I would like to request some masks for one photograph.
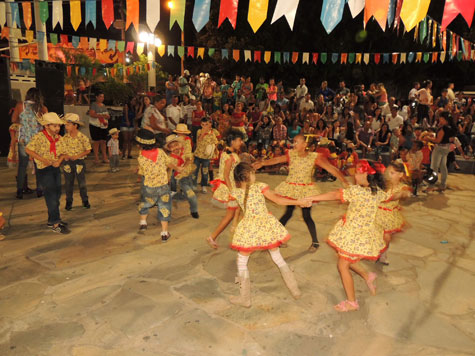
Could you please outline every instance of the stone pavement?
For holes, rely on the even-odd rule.
[[[87,178],[92,209],[81,209],[79,195],[71,212],[64,211],[64,195],[61,204],[62,218],[70,223],[72,234],[64,236],[53,233],[45,227],[46,212],[44,200],[28,196],[23,201],[13,200],[15,171],[0,168],[0,208],[8,220],[4,241],[0,242],[0,355],[72,355],[76,356],[161,355],[475,355],[475,246],[472,242],[475,229],[475,179],[473,175],[450,174],[448,182],[451,189],[444,194],[434,193],[407,200],[404,211],[410,228],[395,237],[389,251],[390,267],[364,262],[367,268],[379,274],[377,296],[371,298],[363,280],[354,278],[361,310],[341,315],[331,307],[344,298],[344,293],[336,268],[336,254],[325,243],[314,255],[305,252],[311,241],[299,212],[289,221],[288,228],[293,237],[282,253],[294,269],[304,296],[298,302],[292,299],[267,251],[255,253],[250,260],[253,305],[249,310],[228,304],[227,296],[239,293],[234,282],[236,253],[228,248],[230,235],[228,230],[219,239],[220,249],[214,252],[203,241],[225,213],[210,204],[210,194],[199,194],[200,220],[190,218],[186,201],[174,202],[173,220],[170,227],[172,238],[164,245],[159,240],[159,226],[153,210],[147,233],[138,233],[138,215],[136,209],[139,188],[134,170],[135,161],[121,161],[121,172],[110,174],[105,165],[94,167],[90,160]],[[334,201],[314,206],[313,214],[321,241],[347,207]],[[259,174],[258,179],[274,186],[284,177]],[[339,183],[321,183],[322,190],[327,191],[339,187]],[[268,203],[270,210],[278,217],[284,208]]]

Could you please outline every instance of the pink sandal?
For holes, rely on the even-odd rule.
[[[342,312],[355,311],[359,310],[359,306],[358,301],[353,301],[345,300],[334,306],[334,309],[337,311]]]
[[[374,283],[377,277],[377,274],[372,272],[371,271],[368,275],[368,280],[367,278],[366,283],[369,289],[372,296],[375,296],[376,294],[376,287]]]
[[[218,247],[218,245],[214,239],[210,236],[206,239],[206,241],[213,249],[217,249]]]

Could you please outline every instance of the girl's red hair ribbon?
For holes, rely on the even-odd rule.
[[[379,173],[383,174],[384,173],[386,168],[382,163],[377,162],[373,162],[374,168],[371,166],[367,160],[360,160],[357,165],[356,171],[359,173],[366,173],[370,175],[372,175],[378,172]]]

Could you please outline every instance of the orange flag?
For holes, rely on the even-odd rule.
[[[80,39],[79,48],[87,50],[89,46],[88,39],[88,37],[80,37]]]
[[[24,22],[27,29],[31,29],[30,28],[32,24],[32,19],[31,2],[22,2],[23,16]]]
[[[364,20],[365,26],[371,17],[374,16],[374,17],[384,32],[386,28],[388,9],[389,11],[389,4],[390,0],[366,0],[365,5],[364,16]]]
[[[234,49],[233,52],[233,59],[237,62],[239,61],[240,55],[240,50],[238,50]]]
[[[133,24],[136,31],[138,32],[139,30],[139,0],[127,0],[126,7],[126,29],[128,29],[131,23],[132,24]]]
[[[292,63],[294,64],[298,61],[299,53],[300,52],[293,52],[292,55]]]

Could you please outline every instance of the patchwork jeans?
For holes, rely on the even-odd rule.
[[[177,180],[177,183],[184,195],[188,201],[190,206],[190,213],[194,213],[198,212],[198,207],[197,198],[195,193],[193,190],[193,180],[191,176],[188,176]]]
[[[142,183],[141,188],[141,201],[139,205],[139,215],[148,215],[150,210],[153,206],[157,205],[158,209],[158,219],[161,221],[165,221],[169,222],[171,219],[171,207],[172,209],[171,199],[170,188],[168,184],[163,185],[159,187],[148,187]]]
[[[63,171],[65,182],[66,202],[72,203],[73,201],[74,181],[76,177],[78,184],[81,198],[83,203],[88,201],[87,189],[86,185],[85,172],[86,168],[84,160],[80,159],[80,160],[69,161],[65,161],[63,165]]]

